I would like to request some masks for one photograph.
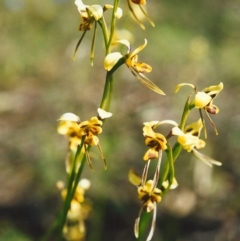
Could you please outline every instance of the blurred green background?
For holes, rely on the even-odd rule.
[[[240,191],[239,187],[240,179],[239,151],[240,137],[240,115],[239,110],[240,92],[240,2],[236,0],[221,1],[211,0],[191,1],[162,0],[148,1],[147,10],[156,25],[154,29],[145,21],[146,30],[142,31],[132,19],[127,8],[126,0],[120,2],[125,14],[118,24],[119,30],[126,29],[131,32],[133,49],[142,44],[146,37],[149,45],[140,54],[140,60],[151,65],[154,70],[147,76],[168,94],[160,97],[137,82],[124,65],[115,76],[113,103],[111,109],[113,117],[106,122],[103,134],[99,136],[108,164],[108,170],[104,171],[98,152],[92,158],[95,174],[86,167],[82,176],[90,179],[92,184],[86,195],[92,202],[92,212],[87,222],[87,241],[94,241],[130,241],[135,240],[133,233],[133,224],[141,204],[137,199],[135,187],[128,182],[128,169],[133,168],[140,174],[144,165],[142,157],[147,149],[142,136],[142,123],[146,121],[172,119],[178,122],[185,101],[190,89],[182,89],[178,95],[173,94],[174,87],[181,82],[192,82],[200,90],[208,86],[224,82],[224,89],[214,102],[220,109],[219,114],[212,117],[220,134],[216,136],[208,122],[208,145],[201,151],[223,163],[223,167],[215,167],[211,169],[191,155],[182,154],[176,164],[176,177],[180,186],[175,190],[170,192],[159,205],[156,230],[153,240],[168,241],[240,241]],[[96,115],[96,110],[100,103],[105,75],[103,64],[104,56],[102,38],[98,30],[96,54],[93,68],[89,63],[89,56],[92,32],[88,32],[81,45],[75,63],[71,58],[76,44],[81,35],[78,31],[79,15],[73,1],[63,0],[1,0],[0,5],[0,116],[0,241],[16,241],[39,240],[53,221],[54,216],[61,204],[60,195],[54,184],[59,180],[65,181],[65,158],[67,147],[67,140],[56,132],[57,120],[64,112],[72,112],[78,115],[84,120]],[[103,1],[86,1],[85,4],[106,3]],[[198,112],[191,120],[197,120]]]

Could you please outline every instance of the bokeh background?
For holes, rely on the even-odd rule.
[[[220,133],[217,137],[208,122],[208,145],[202,152],[224,163],[222,167],[210,168],[190,154],[182,153],[176,164],[176,177],[180,186],[175,190],[170,192],[159,205],[156,231],[153,240],[168,241],[240,241],[240,167],[239,163],[240,121],[239,105],[240,97],[240,1],[203,0],[199,1],[183,0],[148,1],[147,10],[157,27],[153,28],[145,21],[146,30],[142,31],[129,14],[126,1],[120,1],[124,12],[123,18],[119,21],[118,30],[129,31],[133,48],[140,46],[147,37],[148,45],[140,55],[140,60],[151,65],[154,70],[147,76],[168,94],[164,97],[157,95],[143,86],[133,77],[124,65],[115,76],[113,103],[111,109],[113,117],[107,121],[100,139],[108,164],[108,170],[104,171],[98,152],[93,150],[92,162],[95,168],[95,174],[86,167],[82,176],[91,180],[92,185],[86,194],[92,205],[92,211],[87,223],[87,241],[134,241],[133,224],[141,204],[137,199],[135,187],[128,182],[128,169],[133,168],[140,174],[144,165],[142,157],[146,149],[142,135],[142,123],[146,121],[168,119],[179,120],[183,106],[190,89],[184,87],[177,96],[173,93],[174,87],[181,82],[192,82],[200,90],[208,86],[224,82],[224,89],[214,102],[220,109],[219,114],[212,117]],[[20,241],[39,240],[47,230],[61,204],[60,194],[55,185],[58,180],[65,181],[65,158],[67,147],[67,140],[56,132],[57,120],[64,112],[73,112],[80,116],[83,121],[95,115],[100,102],[105,75],[103,64],[104,55],[102,37],[98,31],[95,59],[93,68],[89,63],[89,56],[92,31],[87,34],[82,43],[75,62],[71,59],[76,44],[82,33],[78,32],[79,16],[73,1],[62,0],[1,0],[0,5],[0,145],[0,241]],[[85,4],[106,3],[103,1],[86,1]],[[192,117],[193,122],[199,117],[197,112]]]

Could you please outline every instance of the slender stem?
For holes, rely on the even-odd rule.
[[[166,160],[162,168],[162,171],[160,175],[158,183],[159,183],[159,187],[161,188],[163,183],[167,178],[167,176],[169,172],[169,162],[170,161]]]
[[[68,195],[65,200],[66,200],[64,204],[65,204],[63,208],[61,217],[61,221],[59,225],[59,240],[62,235],[62,231],[67,218],[68,210],[70,209],[71,203],[72,200],[75,194],[77,186],[78,186],[83,169],[86,161],[86,154],[85,154],[82,160],[80,167],[77,172],[75,180],[74,180],[72,189],[68,189]]]
[[[59,225],[59,236],[62,232],[62,230],[64,225],[66,221],[68,211],[70,207],[75,191],[76,187],[74,190],[75,185],[78,185],[76,170],[77,161],[82,149],[84,145],[85,136],[83,136],[81,142],[82,143],[78,146],[76,154],[74,160],[70,177],[68,182],[67,193],[64,203],[62,211],[60,216]],[[79,170],[78,168],[78,173],[83,167],[85,162],[83,162],[85,156],[84,154]]]
[[[92,41],[90,56],[90,62],[91,66],[93,66],[94,54],[96,40],[97,26],[97,22],[94,22],[94,31]]]
[[[106,111],[109,111],[111,103],[113,92],[113,78],[112,74],[109,78],[109,91],[107,103],[106,107]]]
[[[180,143],[176,142],[172,149],[173,157],[173,161],[174,163],[181,152],[182,148],[182,145]]]
[[[113,37],[115,29],[116,22],[116,18],[115,14],[117,10],[119,3],[120,0],[115,0],[114,3],[114,5],[112,13],[112,18],[111,23],[110,34],[107,46],[106,53],[108,54],[110,51],[110,46],[112,42]]]
[[[174,173],[175,172],[174,169],[173,155],[172,150],[170,143],[167,143],[168,148],[166,152],[168,157],[169,165],[169,175],[168,173],[169,179],[169,189],[171,185],[174,177],[175,176]]]
[[[185,104],[181,120],[180,129],[183,130],[186,123],[186,121],[191,110],[191,107],[189,103],[190,101],[190,97],[192,96],[188,96],[187,100]]]
[[[180,153],[181,153],[182,147],[180,144],[181,143],[176,142],[173,147],[172,149],[169,143],[168,144],[168,149],[166,150],[167,156],[168,154],[168,159],[165,163],[163,167],[163,171],[159,179],[159,186],[162,187],[162,184],[167,178],[169,174],[171,176],[170,180],[173,176],[174,178],[174,165],[173,165]],[[182,130],[184,130],[185,125],[190,112],[192,108],[192,106],[193,105],[189,104],[190,100],[190,96],[189,96],[186,101],[181,119],[181,122],[179,128]]]
[[[108,30],[104,17],[102,17],[98,22],[101,27],[104,39],[105,48],[107,51],[107,48],[109,36]]]
[[[68,182],[67,191],[66,197],[63,204],[63,208],[61,210],[58,214],[57,218],[52,227],[45,237],[45,241],[55,231],[59,231],[58,239],[60,240],[62,237],[62,231],[66,221],[68,212],[71,205],[71,202],[74,196],[83,170],[86,162],[86,153],[82,156],[80,160],[78,160],[84,145],[84,141],[85,137],[83,137],[81,143],[78,147],[72,164],[71,171]],[[125,59],[123,56],[111,70],[107,72],[106,77],[104,89],[100,106],[102,109],[109,110],[111,102],[113,89],[113,74],[121,65],[125,63]],[[104,18],[102,21],[98,21],[98,23],[102,28],[106,51],[107,55],[110,51],[110,47],[113,37],[115,26],[116,19],[115,14],[118,8],[119,0],[114,0],[114,6],[112,16],[111,27],[110,32],[110,36],[109,36],[107,27]],[[86,32],[84,32],[76,48],[75,53],[77,49],[80,44],[82,39]],[[92,45],[92,53],[94,48],[95,40],[95,34]],[[80,161],[80,166],[77,171],[77,165],[78,161]],[[87,151],[91,148],[88,146]],[[96,24],[95,29],[96,31]]]
[[[122,65],[125,63],[125,59],[124,57],[120,59],[119,60],[116,64],[111,70],[107,72],[105,83],[104,90],[101,103],[100,106],[100,108],[107,110],[109,110],[111,101],[112,93],[112,88],[113,78],[112,76],[115,71]]]

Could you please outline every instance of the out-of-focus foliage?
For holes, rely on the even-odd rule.
[[[2,227],[0,239],[1,241],[8,240],[23,241],[27,241],[31,240],[29,239],[21,233],[17,231],[13,228],[11,227],[7,227],[7,229],[5,226],[3,230],[3,227]]]
[[[157,26],[153,28],[146,23],[147,30],[143,31],[134,22],[128,14],[125,2],[123,18],[119,24],[131,31],[134,39],[132,43],[133,48],[140,45],[146,36],[149,45],[141,52],[141,58],[153,67],[152,73],[148,75],[166,93],[166,97],[156,95],[147,90],[130,76],[125,66],[115,77],[114,90],[114,100],[111,110],[113,116],[106,124],[101,140],[101,144],[108,163],[108,170],[104,171],[98,152],[91,154],[95,171],[94,175],[87,167],[83,175],[91,180],[92,186],[88,193],[94,207],[87,228],[87,240],[133,240],[133,224],[140,205],[135,199],[135,190],[127,179],[128,170],[133,167],[138,171],[143,167],[142,157],[146,150],[142,133],[142,121],[180,118],[180,112],[185,101],[180,94],[173,95],[174,86],[182,82],[191,82],[201,90],[207,86],[224,82],[224,90],[215,102],[221,111],[215,121],[219,132],[219,136],[214,136],[214,131],[208,126],[210,133],[208,143],[212,143],[204,152],[222,162],[224,166],[210,169],[198,160],[181,157],[177,162],[176,173],[179,187],[167,195],[159,207],[157,232],[153,240],[203,240],[234,241],[239,239],[239,218],[240,174],[239,155],[240,133],[240,116],[238,104],[240,100],[240,44],[240,4],[238,0],[220,1],[177,1],[155,0],[148,3],[148,13]],[[97,43],[94,64],[95,68],[91,68],[88,62],[92,33],[87,33],[79,49],[75,63],[71,59],[76,44],[80,36],[78,31],[79,17],[77,10],[72,1],[62,0],[5,0],[0,2],[0,71],[1,75],[0,86],[0,224],[6,221],[10,224],[7,233],[0,229],[0,240],[24,240],[25,235],[33,240],[41,236],[48,227],[61,202],[59,193],[54,184],[59,180],[65,180],[64,162],[67,143],[56,132],[56,120],[62,113],[73,112],[85,120],[95,115],[101,96],[105,73],[103,66],[104,56],[98,55],[98,50],[102,45],[101,41]],[[21,239],[12,238],[12,234],[20,237],[19,233],[23,233]]]

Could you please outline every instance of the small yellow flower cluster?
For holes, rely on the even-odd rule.
[[[106,168],[106,161],[104,157],[100,146],[99,141],[98,135],[102,133],[103,119],[108,118],[113,114],[110,113],[98,108],[98,116],[90,118],[90,120],[81,122],[79,117],[72,113],[66,113],[62,115],[59,119],[58,132],[59,134],[67,136],[69,139],[69,149],[75,154],[77,150],[80,146],[82,142],[83,149],[81,149],[82,153],[85,153],[89,166],[93,171],[93,168],[88,151],[88,146],[98,146],[101,156],[104,162],[105,170]]]
[[[130,182],[137,186],[138,198],[143,201],[143,203],[138,216],[135,222],[134,231],[137,238],[139,235],[139,224],[141,216],[143,210],[147,212],[153,212],[152,223],[150,231],[147,240],[151,240],[154,232],[156,219],[157,207],[157,203],[161,202],[162,198],[162,190],[157,187],[159,180],[160,167],[161,163],[162,156],[162,152],[168,149],[167,143],[167,139],[163,134],[154,132],[154,129],[163,124],[170,124],[175,126],[179,125],[175,122],[170,120],[166,120],[161,122],[157,121],[147,122],[144,123],[143,132],[145,139],[145,143],[149,148],[144,155],[143,159],[146,163],[144,168],[143,173],[141,178],[139,177],[132,171],[129,172],[129,178]],[[154,159],[158,159],[153,179],[147,179],[150,162]],[[169,187],[172,183],[172,179],[169,185]],[[177,186],[176,184],[174,188]]]
[[[206,88],[202,92],[197,92],[193,101],[189,103],[189,97],[183,113],[181,125],[178,125],[175,121],[171,120],[158,121],[144,122],[143,135],[145,138],[145,143],[149,148],[144,155],[143,159],[146,163],[141,178],[132,171],[129,172],[129,179],[131,183],[137,186],[138,198],[143,201],[143,203],[135,223],[134,229],[136,238],[139,236],[139,224],[141,216],[143,210],[147,212],[153,212],[152,225],[147,240],[151,240],[154,231],[156,218],[157,203],[161,202],[163,194],[170,189],[175,189],[178,185],[174,173],[174,163],[182,148],[188,152],[193,152],[199,159],[204,161],[207,165],[212,166],[212,164],[221,165],[221,163],[200,153],[196,150],[203,148],[206,144],[204,140],[200,139],[201,131],[204,126],[202,117],[197,121],[190,124],[185,127],[185,123],[189,113],[194,107],[198,109],[202,108],[207,112],[213,114],[218,113],[219,109],[213,104],[213,100],[223,88],[223,84],[221,82],[219,85]],[[161,133],[155,132],[155,129],[162,124],[169,124],[175,126],[170,129],[169,135],[165,136]],[[163,150],[167,155],[167,168],[165,168],[161,182],[159,182],[160,169]],[[155,159],[158,159],[154,176],[152,179],[147,180],[148,173],[150,162]],[[169,139],[175,136],[177,137],[177,142],[172,149]],[[183,85],[188,85],[196,90],[195,86],[185,83],[177,86],[176,89],[176,93]]]
[[[65,224],[63,229],[63,233],[66,239],[66,240],[70,241],[74,240],[78,240],[80,241],[85,239],[86,231],[85,225],[85,221],[89,215],[89,213],[91,210],[91,206],[85,200],[85,191],[89,189],[90,185],[91,185],[89,180],[87,179],[81,179],[77,187],[73,198],[70,205],[70,209],[68,211],[67,216],[67,220]],[[65,200],[67,195],[67,189],[63,188],[63,184],[59,182],[58,181],[58,186],[61,190],[62,199]]]

